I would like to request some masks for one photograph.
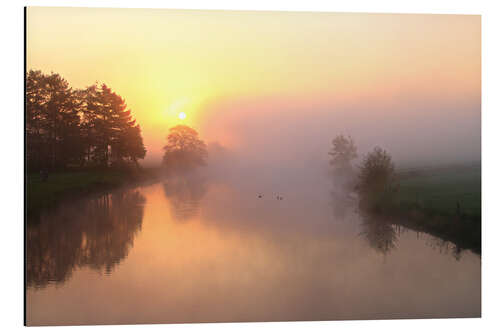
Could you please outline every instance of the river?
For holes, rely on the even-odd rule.
[[[254,185],[242,186],[196,178],[184,178],[115,191],[79,200],[43,214],[27,225],[27,272],[26,313],[28,325],[60,325],[263,321],[475,317],[481,316],[481,257],[471,252],[458,250],[454,245],[424,233],[419,233],[390,224],[377,224],[360,215],[351,199],[333,196],[329,187],[320,185],[273,189],[272,184],[259,190]]]

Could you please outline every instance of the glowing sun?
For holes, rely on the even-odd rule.
[[[186,117],[186,113],[184,112],[180,112],[178,115],[179,118],[181,119],[185,119]]]

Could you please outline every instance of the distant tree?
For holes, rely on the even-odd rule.
[[[346,138],[346,137],[342,135],[338,135],[332,142],[333,146],[329,153],[331,157],[330,164],[336,168],[343,170],[348,169],[352,169],[352,161],[358,157],[357,152],[357,148],[353,140],[350,136]]]
[[[333,174],[336,185],[345,190],[351,190],[354,186],[355,176],[354,167],[353,169],[352,161],[358,157],[357,152],[357,148],[353,140],[350,136],[346,137],[343,135],[339,135],[332,140],[332,147],[329,153],[331,157],[330,163],[333,167]]]
[[[181,172],[189,171],[197,167],[206,165],[206,159],[208,155],[206,143],[199,139],[198,134],[194,129],[184,125],[178,125],[170,129],[170,133],[167,137],[167,143],[164,147],[165,152],[163,158],[163,164],[169,172]]]
[[[360,168],[358,188],[361,198],[361,204],[366,208],[378,208],[392,198],[396,185],[395,170],[394,164],[390,155],[384,150],[379,147],[375,147],[373,151],[366,155]]]

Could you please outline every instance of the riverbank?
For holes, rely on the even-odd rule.
[[[477,253],[481,253],[481,166],[478,164],[436,168],[408,170],[398,172],[399,188],[394,199],[382,206],[380,213],[387,216],[396,217],[397,223],[414,230],[426,232],[445,240],[453,242],[458,248],[471,250]]]
[[[431,215],[440,215],[452,217],[459,215],[470,219],[481,220],[481,165],[465,165],[463,166],[409,170],[397,173],[400,187],[397,197],[397,204],[404,207],[415,207]]]
[[[124,186],[156,181],[160,178],[160,170],[156,168],[142,168],[133,170],[84,170],[59,172],[49,174],[48,179],[43,182],[40,175],[36,173],[31,173],[27,175],[25,187],[26,193],[26,208],[28,214],[35,214],[44,209],[51,208],[64,201],[103,191],[105,191]]]

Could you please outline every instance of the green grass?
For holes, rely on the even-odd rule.
[[[459,249],[470,249],[477,253],[481,253],[481,168],[478,164],[474,165],[399,171],[398,176],[400,186],[393,200],[384,207],[384,214],[392,215],[398,217],[398,223],[407,227],[432,234],[442,239],[453,242]]]
[[[48,180],[42,181],[40,175],[36,173],[32,173],[28,174],[26,182],[26,206],[28,213],[38,212],[44,209],[52,207],[65,200],[100,191],[107,190],[132,183],[136,183],[152,179],[158,176],[157,170],[153,169],[142,169],[135,171],[103,170],[79,171],[73,171],[53,173],[49,174]]]
[[[481,169],[479,164],[474,166],[464,166],[441,168],[403,171],[398,173],[400,186],[396,201],[402,207],[416,207],[432,215],[451,216],[464,215],[471,219],[480,220],[481,216]]]

